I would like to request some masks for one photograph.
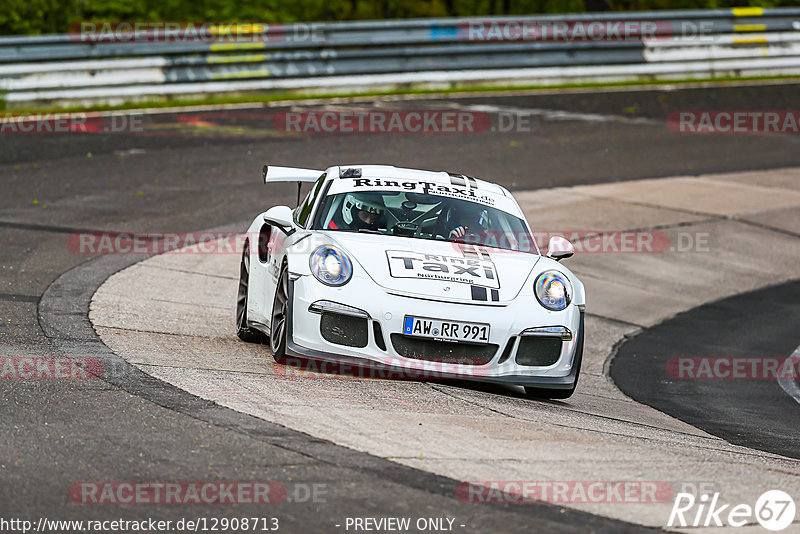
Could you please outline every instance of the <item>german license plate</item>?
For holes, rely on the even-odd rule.
[[[403,334],[411,336],[429,338],[442,341],[463,342],[485,344],[489,342],[490,325],[483,323],[478,323],[437,319],[412,316],[405,316]]]

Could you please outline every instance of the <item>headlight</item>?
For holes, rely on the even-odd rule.
[[[547,309],[553,311],[563,311],[569,304],[572,297],[572,289],[568,279],[564,275],[557,271],[545,271],[538,276],[534,284],[534,291],[537,298],[541,305]]]
[[[344,252],[337,248],[330,246],[322,246],[315,250],[311,256],[309,262],[311,271],[315,278],[324,284],[334,286],[341,286],[345,284],[350,280],[353,271],[351,261]]]

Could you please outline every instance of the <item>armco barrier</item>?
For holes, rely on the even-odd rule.
[[[696,10],[544,16],[432,19],[267,25],[236,26],[238,40],[208,39],[183,40],[166,31],[138,35],[138,39],[109,39],[102,31],[25,37],[0,37],[0,94],[9,108],[40,104],[113,103],[133,100],[188,97],[237,92],[353,92],[376,87],[450,87],[462,84],[541,85],[578,82],[800,74],[800,8],[736,8],[725,10]],[[576,28],[610,27],[617,23],[644,30],[621,39],[563,34],[549,39],[533,33],[523,34],[520,29],[565,27]]]

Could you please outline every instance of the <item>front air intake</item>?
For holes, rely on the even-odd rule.
[[[562,345],[562,339],[557,337],[522,336],[520,339],[515,360],[518,365],[525,366],[549,366],[555,364],[560,357]]]
[[[392,345],[399,355],[406,358],[442,363],[468,365],[484,365],[489,363],[498,350],[498,345],[493,344],[481,345],[449,342],[418,338],[397,334],[391,334]]]
[[[321,336],[327,341],[339,345],[351,347],[362,348],[366,347],[368,342],[368,320],[362,317],[358,317],[332,312],[323,312],[320,321],[320,330]]]

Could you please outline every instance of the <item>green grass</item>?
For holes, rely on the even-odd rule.
[[[406,88],[390,90],[351,92],[334,92],[321,94],[283,93],[252,94],[219,96],[195,99],[166,99],[132,102],[115,105],[96,105],[85,107],[36,107],[7,110],[6,115],[17,115],[25,113],[75,112],[127,110],[150,108],[166,108],[196,106],[207,106],[231,104],[262,103],[356,97],[370,97],[408,95],[442,95],[531,91],[552,92],[569,89],[593,89],[668,85],[673,86],[703,84],[726,85],[750,81],[763,81],[800,80],[799,76],[781,75],[777,76],[694,78],[667,80],[638,80],[634,81],[574,83],[547,85],[540,84],[522,85],[479,85],[439,89],[424,89]],[[5,99],[0,91],[0,109],[5,109]]]

